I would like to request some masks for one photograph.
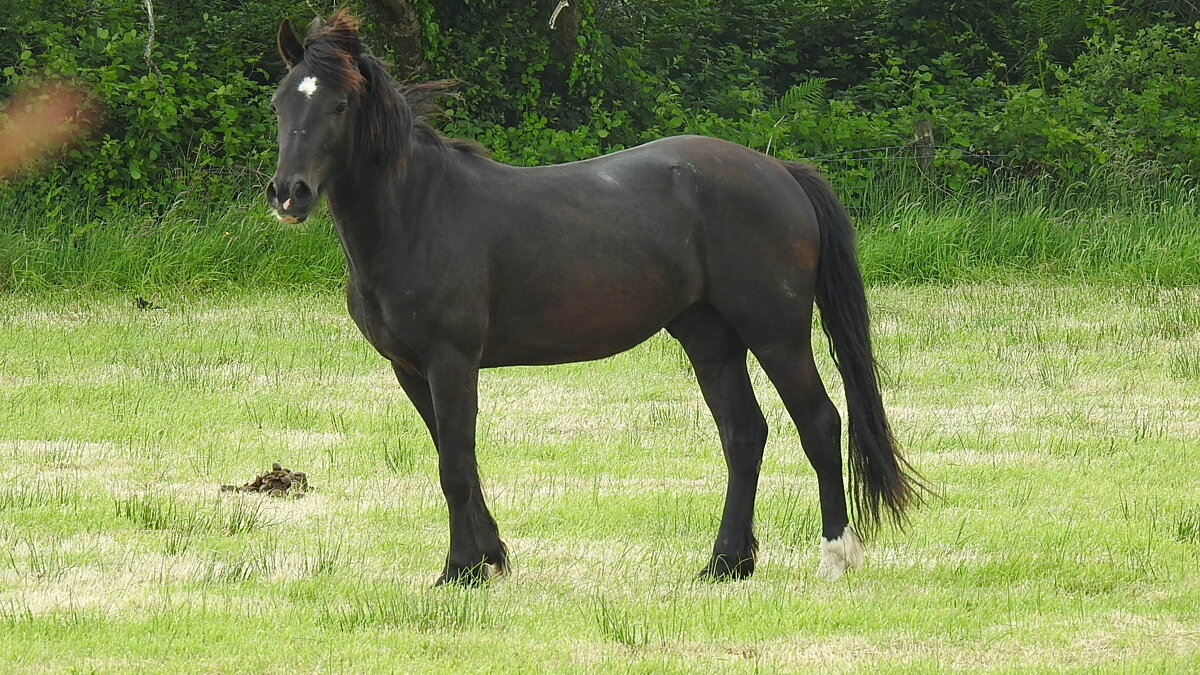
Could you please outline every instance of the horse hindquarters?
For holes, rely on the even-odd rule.
[[[777,389],[799,433],[806,454],[817,473],[822,516],[822,560],[817,574],[831,579],[862,563],[862,545],[849,523],[840,447],[841,421],[815,367],[811,346],[812,311],[814,298],[821,309],[834,358],[846,384],[849,417],[851,498],[867,529],[878,523],[880,506],[885,506],[897,520],[912,500],[917,479],[895,449],[880,396],[871,346],[865,294],[854,251],[852,226],[830,189],[814,170],[799,165],[775,163],[773,172],[764,164],[747,166],[761,170],[762,179],[739,194],[722,194],[730,202],[722,211],[724,218],[740,227],[716,229],[719,246],[709,245],[710,301],[754,354]]]

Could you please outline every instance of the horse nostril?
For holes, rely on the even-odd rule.
[[[311,200],[313,195],[311,190],[307,183],[302,180],[298,180],[292,188],[292,198],[298,203],[306,203]]]
[[[273,207],[278,207],[278,196],[274,181],[270,181],[266,189],[266,197],[269,205]]]

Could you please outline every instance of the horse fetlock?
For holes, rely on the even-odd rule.
[[[465,550],[452,547],[443,570],[435,585],[439,586],[449,583],[471,586],[479,586],[494,578],[507,575],[509,571],[508,548],[499,538],[493,521],[489,527],[476,522],[473,536],[469,540],[473,545],[467,546]]]
[[[508,574],[510,569],[509,563],[507,546],[501,541],[497,540],[497,546],[485,550],[483,557],[484,562],[490,566],[493,576],[503,576]]]
[[[850,526],[846,526],[841,536],[833,539],[822,538],[820,545],[821,560],[816,573],[818,578],[829,580],[835,580],[839,578],[849,569],[857,569],[861,567],[865,556],[865,549],[860,539]]]

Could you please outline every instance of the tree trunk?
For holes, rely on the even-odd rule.
[[[551,33],[551,56],[560,66],[569,71],[578,50],[578,45],[577,41],[581,16],[581,4],[583,0],[567,0],[559,10],[560,0],[541,0],[542,12]],[[553,26],[549,25],[553,18]]]
[[[565,97],[568,89],[568,81],[578,48],[579,27],[581,16],[581,3],[585,0],[539,0],[539,17],[542,29],[549,31],[550,43],[550,62],[546,70],[546,83],[553,92]]]
[[[423,44],[420,18],[410,0],[366,0],[363,4],[376,24],[374,35],[383,39],[394,53],[395,67],[395,74],[402,79],[406,79],[414,73],[424,68]]]

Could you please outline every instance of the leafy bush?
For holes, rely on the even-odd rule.
[[[787,159],[826,158],[822,166],[853,193],[898,170],[896,163],[865,159],[908,155],[917,121],[929,121],[941,150],[925,179],[954,192],[991,176],[1047,175],[1066,181],[1102,176],[1192,175],[1200,165],[1200,34],[1198,9],[1146,0],[1022,0],[1012,3],[965,0],[862,2],[855,0],[644,0],[640,2],[583,0],[577,52],[568,64],[556,61],[544,3],[519,0],[415,0],[427,77],[457,77],[465,82],[460,100],[449,102],[443,129],[490,145],[498,159],[523,164],[569,161],[630,146],[665,135],[690,132],[720,136]],[[309,3],[157,0],[153,42],[143,4],[137,0],[32,0],[0,6],[0,95],[40,76],[70,76],[88,83],[105,112],[101,126],[50,171],[15,187],[48,195],[69,195],[106,214],[118,205],[149,204],[161,212],[177,202],[223,200],[263,180],[273,161],[274,124],[265,103],[283,69],[273,50],[274,28],[284,15],[302,23],[313,11]],[[366,41],[377,53],[392,51],[379,32],[367,26]]]
[[[50,173],[33,180],[42,185],[69,185],[86,198],[96,200],[102,209],[117,203],[151,202],[165,207],[186,193],[201,199],[224,198],[269,161],[274,128],[264,104],[280,71],[273,49],[273,31],[283,2],[257,9],[243,9],[243,3],[157,2],[155,39],[150,43],[149,21],[141,1],[121,0],[103,3],[36,0],[29,3],[10,3],[0,10],[0,24],[11,27],[0,36],[0,49],[17,55],[3,71],[3,93],[13,92],[21,83],[43,77],[68,77],[87,84],[104,116],[98,128]]]

